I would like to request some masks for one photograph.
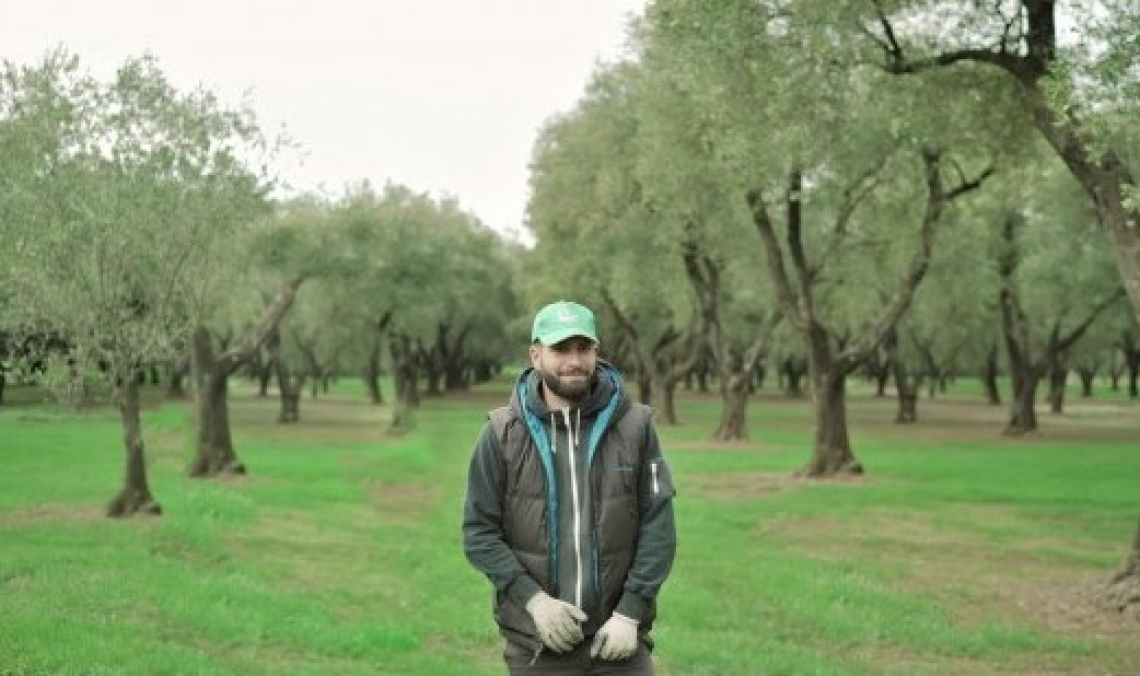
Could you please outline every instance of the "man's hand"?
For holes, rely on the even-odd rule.
[[[620,660],[627,659],[633,656],[637,650],[638,644],[638,622],[615,612],[598,631],[591,646],[591,657],[599,657],[604,660]]]
[[[587,617],[580,609],[569,603],[551,597],[544,592],[540,591],[526,603],[525,608],[534,620],[540,637],[544,645],[558,653],[568,652],[584,639],[580,623],[586,621]]]

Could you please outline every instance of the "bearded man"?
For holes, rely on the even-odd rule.
[[[543,307],[534,317],[529,355],[531,366],[518,378],[508,406],[493,410],[477,441],[470,463],[462,529],[466,557],[493,584],[493,616],[505,641],[504,658],[510,674],[653,674],[650,633],[656,614],[656,598],[671,569],[677,546],[672,502],[675,492],[647,406],[632,402],[625,393],[620,372],[600,358],[594,313],[579,303],[559,301]]]

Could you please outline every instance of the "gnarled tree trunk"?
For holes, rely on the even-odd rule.
[[[301,395],[306,377],[304,370],[293,369],[284,358],[278,357],[276,361],[276,370],[279,387],[279,399],[281,406],[277,422],[281,424],[296,423],[300,422],[300,409]]]
[[[1068,377],[1068,369],[1058,359],[1058,363],[1052,364],[1049,373],[1049,398],[1051,413],[1056,414],[1062,414],[1064,411],[1065,393]]]
[[[1075,327],[1066,333],[1061,332],[1060,321],[1055,321],[1047,339],[1035,358],[1032,346],[1027,318],[1022,308],[1014,274],[1020,261],[1016,234],[1024,221],[1019,214],[1014,213],[1007,216],[1002,231],[1004,247],[998,256],[998,266],[1001,282],[999,297],[1003,336],[1006,346],[1013,391],[1009,423],[1004,433],[1017,435],[1036,431],[1038,427],[1034,408],[1036,389],[1041,379],[1049,372],[1055,373],[1061,370],[1062,358],[1085,333],[1099,315],[1123,297],[1125,291],[1121,288],[1092,305],[1087,314]]]
[[[161,508],[152,495],[148,484],[144,443],[141,431],[140,401],[138,380],[133,373],[128,376],[120,379],[122,383],[119,395],[119,405],[125,452],[125,471],[123,488],[107,507],[107,515],[111,517],[126,517],[141,513],[157,515],[161,513]]]
[[[1140,394],[1138,387],[1138,380],[1140,380],[1140,344],[1131,331],[1124,331],[1117,345],[1124,360],[1123,366],[1127,372],[1128,390],[1130,399],[1136,400]],[[1140,315],[1140,310],[1136,310],[1136,314]]]
[[[895,424],[909,424],[917,422],[918,416],[917,406],[918,392],[921,386],[923,376],[912,377],[904,355],[901,333],[896,327],[891,327],[884,339],[883,350],[885,357],[882,361],[880,368],[889,375],[893,374],[896,388],[897,411],[895,419]]]
[[[885,398],[886,394],[886,389],[892,375],[892,370],[888,361],[876,356],[872,364],[868,366],[872,380],[875,385],[875,396],[878,398]]]
[[[706,351],[702,351],[700,358],[692,371],[695,377],[696,383],[696,391],[702,393],[708,393],[710,389],[709,381],[715,370],[711,356],[708,355]]]
[[[900,359],[896,362],[895,369],[896,393],[898,405],[895,421],[898,424],[907,424],[916,423],[918,419],[917,403],[919,390],[922,385],[923,374],[911,378],[904,363]]]
[[[1093,388],[1098,368],[1097,366],[1082,365],[1077,367],[1077,372],[1080,380],[1081,388],[1081,398],[1093,398]]]
[[[280,321],[291,306],[303,281],[300,276],[284,281],[276,298],[265,310],[256,325],[234,345],[217,355],[211,333],[206,327],[199,327],[193,334],[193,366],[197,387],[198,406],[196,453],[187,470],[188,476],[195,477],[246,473],[246,466],[237,458],[232,442],[228,412],[228,378],[258,350],[276,329]]]
[[[653,405],[652,386],[651,380],[647,372],[644,368],[639,368],[634,375],[638,394],[638,401],[643,404],[649,406]]]
[[[1015,274],[1021,261],[1018,234],[1024,222],[1020,214],[1010,213],[1002,224],[1002,247],[997,256],[1000,283],[999,300],[1003,339],[1005,344],[1012,388],[1009,421],[1004,431],[1005,435],[1020,435],[1037,431],[1038,425],[1035,410],[1035,404],[1037,387],[1045,368],[1036,364],[1033,357],[1027,318],[1021,304]]]
[[[822,370],[813,377],[813,391],[815,422],[815,433],[811,460],[801,473],[808,477],[825,477],[839,475],[862,475],[863,467],[853,454],[849,438],[845,404],[845,375],[831,370]]]
[[[1130,553],[1120,571],[1110,579],[1101,593],[1100,600],[1108,608],[1121,612],[1130,612],[1140,618],[1140,522],[1138,522]]]
[[[246,468],[237,457],[233,447],[228,411],[228,380],[231,373],[218,367],[212,337],[208,329],[200,328],[195,332],[192,340],[194,348],[194,370],[196,379],[197,419],[196,454],[187,474],[193,477],[227,474],[245,474]]]
[[[779,373],[783,377],[785,397],[799,399],[806,396],[803,384],[809,368],[808,360],[794,355],[789,355],[782,360],[779,367]]]
[[[749,384],[750,374],[744,373],[734,373],[722,378],[722,411],[720,420],[714,435],[715,439],[725,441],[748,440],[748,434],[746,413],[750,389]]]
[[[1011,435],[1020,435],[1037,431],[1038,427],[1035,406],[1037,388],[1040,381],[1040,374],[1030,365],[1025,365],[1015,370],[1011,364],[1011,373],[1014,382],[1011,400],[1010,415],[1004,434]]]
[[[656,390],[657,394],[653,401],[658,402],[654,405],[663,419],[663,424],[670,425],[677,425],[678,419],[675,400],[677,381],[670,380],[666,382],[661,382]]]
[[[381,348],[381,342],[379,337],[375,337],[375,342],[369,352],[365,361],[363,376],[364,383],[368,393],[370,402],[375,405],[382,405],[384,402],[380,382],[381,368],[380,364]]]
[[[999,406],[1002,402],[998,382],[998,378],[1000,371],[998,360],[998,347],[994,343],[988,352],[980,376],[986,397],[987,403],[992,406]]]
[[[700,326],[705,329],[707,341],[691,344],[690,357],[694,364],[703,346],[709,350],[716,364],[721,385],[722,415],[718,428],[714,433],[714,438],[723,441],[747,440],[747,404],[755,369],[769,347],[773,333],[783,317],[781,309],[765,313],[747,346],[743,347],[723,327],[720,312],[720,283],[724,265],[701,251],[699,246],[691,242],[685,249],[683,260],[687,276],[698,299]]]
[[[389,343],[393,367],[393,378],[396,402],[392,414],[388,431],[394,434],[403,434],[414,428],[414,411],[420,405],[419,384],[419,369],[410,338],[404,335],[392,334]]]

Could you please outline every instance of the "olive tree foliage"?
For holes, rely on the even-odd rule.
[[[428,225],[421,233],[421,253],[426,259],[428,281],[424,290],[430,295],[416,307],[406,306],[394,316],[395,327],[414,337],[416,362],[425,380],[425,393],[430,396],[465,390],[496,375],[513,352],[505,339],[509,332],[511,319],[519,314],[507,245],[501,237],[452,198],[436,199]]]
[[[907,314],[900,323],[896,337],[893,369],[902,369],[904,383],[899,383],[899,372],[895,373],[896,396],[909,387],[915,397],[924,383],[928,398],[934,398],[949,378],[976,376],[982,383],[985,402],[997,406],[1003,402],[1000,377],[1003,372],[1004,352],[999,311],[999,279],[988,242],[995,227],[984,206],[988,198],[1001,192],[1010,175],[999,171],[992,181],[945,230],[940,245],[934,253],[926,281],[918,291]]]
[[[123,420],[126,467],[124,485],[107,510],[112,516],[161,511],[147,484],[136,372],[145,364],[179,358],[201,316],[216,263],[243,225],[264,211],[269,179],[246,162],[267,148],[250,112],[226,109],[207,91],[179,92],[166,79],[154,60],[128,59],[109,81],[100,81],[82,69],[78,58],[56,51],[31,67],[5,63],[0,73],[0,148],[6,188],[0,198],[2,238],[11,248],[6,283],[13,323],[32,330],[56,332],[67,340],[69,364],[79,379],[95,361],[104,364]]]
[[[937,0],[870,2],[845,24],[852,27],[852,39],[862,42],[865,57],[891,73],[926,78],[956,71],[968,84],[998,74],[1017,90],[1022,110],[1087,193],[1098,219],[1111,237],[1115,260],[1136,313],[1140,316],[1140,212],[1136,182],[1138,135],[1140,131],[1140,46],[1134,37],[1140,32],[1140,15],[1129,0],[1056,2],[1051,0],[1010,0],[992,3],[966,3]],[[938,15],[940,30],[934,32],[922,18]]]
[[[0,223],[0,405],[5,404],[5,388],[15,375],[21,371],[23,366],[21,357],[16,353],[21,338],[16,334],[20,333],[13,307],[11,295],[11,284],[8,280],[8,276],[13,268],[8,262],[8,257],[13,256],[15,251],[4,238],[8,231]],[[0,135],[8,130],[0,126]]]
[[[250,358],[250,371],[258,378],[260,387],[267,389],[270,380],[276,376],[281,406],[278,422],[297,422],[299,418],[300,394],[306,383],[312,383],[314,393],[334,375],[351,339],[348,306],[353,303],[348,286],[352,252],[347,250],[333,220],[331,204],[326,199],[311,195],[301,195],[279,203],[272,218],[261,220],[251,229],[248,245],[239,255],[245,265],[235,270],[234,289],[211,331],[226,352],[232,349],[233,337],[255,334],[267,328],[263,342]],[[292,304],[273,326],[264,327],[265,308],[273,308],[281,293],[283,277],[287,285],[291,279],[304,278],[304,287],[295,294]]]
[[[734,198],[748,205],[755,249],[763,259],[786,318],[808,342],[818,429],[813,456],[804,473],[812,476],[863,471],[848,442],[843,395],[845,377],[873,352],[903,314],[928,267],[935,237],[953,200],[975,189],[987,175],[987,145],[961,125],[943,125],[934,133],[923,122],[932,116],[932,90],[916,86],[902,93],[883,87],[883,77],[866,69],[837,66],[837,46],[826,24],[803,3],[792,5],[725,0],[706,2],[660,0],[651,6],[646,19],[648,50],[660,69],[697,103],[709,130],[705,142],[724,166]],[[893,279],[885,301],[875,289],[877,274]],[[967,108],[977,102],[967,98],[956,105]]]
[[[646,179],[648,198],[654,209],[673,222],[686,276],[698,310],[706,354],[716,368],[722,399],[722,412],[714,437],[726,441],[748,438],[747,404],[760,364],[773,345],[773,336],[783,317],[755,247],[748,213],[733,165],[723,160],[732,147],[731,130],[718,115],[678,74],[671,54],[653,39],[653,32],[642,30],[643,60],[646,76],[646,99],[652,103],[644,107],[640,168]]]
[[[600,339],[603,356],[615,361],[637,379],[641,399],[658,407],[658,419],[668,425],[678,421],[671,401],[674,388],[699,353],[704,338],[695,298],[685,278],[684,255],[692,256],[697,243],[695,236],[686,237],[681,222],[650,198],[652,178],[642,172],[643,109],[645,105],[643,73],[635,62],[618,62],[596,72],[578,107],[548,122],[536,145],[531,168],[531,195],[526,215],[537,244],[524,261],[524,299],[532,313],[540,306],[562,298],[579,300],[596,309],[603,322]]]
[[[1086,196],[1039,140],[1029,139],[1025,147],[1007,155],[988,189],[974,198],[947,229],[944,241],[932,260],[927,285],[917,294],[909,315],[899,327],[897,354],[927,382],[930,395],[934,397],[936,381],[953,373],[976,373],[982,381],[988,402],[995,405],[1002,401],[997,375],[1022,368],[1021,355],[1028,352],[1042,358],[1034,384],[1045,376],[1063,378],[1065,357],[1085,345],[1090,332],[1099,333],[1099,312],[1111,316],[1120,310],[1113,302],[1100,303],[1117,293],[1112,284],[1110,260],[1098,242],[1094,216]],[[1032,224],[1042,223],[1040,233],[1018,232],[1019,265],[1003,278],[1001,253],[1009,253],[1002,230],[1008,217],[1015,214]],[[1008,333],[1017,314],[1004,314],[1003,299],[1017,302],[1025,319],[1026,334]],[[1015,395],[1011,404],[1032,421],[1024,407],[1033,399],[1028,391],[1020,403]],[[1020,348],[1011,356],[1009,339]],[[1054,347],[1048,360],[1043,357],[1049,344]],[[1011,379],[1015,385],[1020,382],[1020,375]]]
[[[355,187],[333,207],[332,220],[346,254],[343,263],[347,294],[356,301],[346,306],[352,325],[360,329],[358,352],[365,360],[366,381],[377,399],[379,364],[382,355],[390,370],[396,397],[389,429],[401,433],[412,426],[421,395],[464,389],[475,380],[485,380],[498,371],[506,355],[503,337],[516,311],[507,243],[451,198],[438,199],[397,184],[387,184],[379,192],[366,183]]]
[[[887,337],[884,346],[884,371],[877,386],[882,387],[888,380],[893,382],[898,407],[895,421],[901,423],[913,423],[919,420],[919,398],[924,389],[928,398],[934,398],[947,379],[964,371],[980,374],[990,355],[998,360],[997,291],[996,277],[984,246],[978,246],[988,238],[989,224],[975,217],[973,209],[964,210],[947,223],[932,256],[924,283],[916,291],[910,307]],[[880,287],[880,293],[885,296],[889,289]],[[1000,183],[986,190],[1000,190]],[[996,387],[996,371],[992,381]],[[1000,181],[1000,174],[992,180]]]
[[[352,272],[348,275],[353,295],[359,300],[353,311],[368,365],[364,379],[372,394],[373,401],[379,403],[381,363],[388,361],[396,398],[391,425],[392,431],[403,432],[412,426],[414,409],[419,405],[420,381],[412,338],[408,334],[407,312],[418,308],[430,287],[428,251],[416,237],[426,225],[430,211],[430,200],[401,185],[387,184],[378,192],[370,183],[353,186],[334,207],[332,217],[350,255],[348,259]]]
[[[349,285],[334,277],[323,277],[310,280],[269,341],[271,353],[269,366],[276,378],[281,406],[278,423],[298,423],[301,418],[301,400],[307,384],[314,400],[331,378],[339,373],[353,340],[358,338],[352,320],[357,299],[351,295]]]

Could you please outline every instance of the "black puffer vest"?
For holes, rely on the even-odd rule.
[[[641,453],[650,418],[650,407],[623,401],[601,434],[590,468],[592,510],[591,537],[593,566],[588,580],[598,601],[598,612],[589,612],[589,619],[583,628],[586,635],[592,635],[612,613],[620,600],[627,575],[634,557],[639,525],[638,479],[641,475]],[[550,595],[558,598],[558,537],[552,530],[558,524],[549,511],[559,507],[550,499],[542,454],[525,422],[514,407],[503,407],[490,412],[492,428],[500,443],[506,472],[503,511],[503,537],[532,578]],[[536,629],[530,615],[504,593],[496,595],[495,619],[508,637],[517,643],[537,648]],[[656,610],[651,601],[648,610],[639,627],[640,633],[648,635]]]

